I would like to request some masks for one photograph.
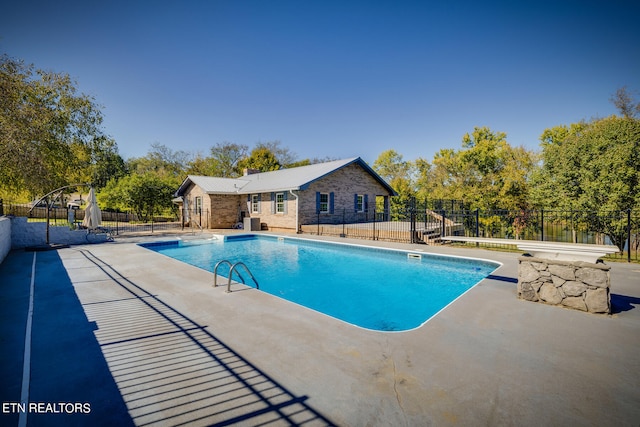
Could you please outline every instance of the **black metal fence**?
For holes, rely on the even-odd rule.
[[[632,261],[640,261],[640,210],[598,214],[594,212],[541,210],[518,211],[500,210],[484,211],[459,209],[462,205],[453,201],[421,203],[412,202],[405,206],[393,206],[387,210],[370,209],[361,213],[346,209],[329,212],[308,211],[302,213],[303,222],[300,228],[303,233],[413,243],[439,244],[446,241],[445,236],[462,236],[575,243],[606,244],[616,245],[621,251],[609,257]],[[515,245],[486,245],[512,250]]]
[[[108,228],[113,235],[123,235],[135,233],[144,234],[162,232],[179,231],[191,227],[197,232],[206,227],[201,226],[198,220],[192,215],[192,222],[183,223],[177,215],[163,215],[154,216],[144,219],[133,213],[101,211],[102,226]],[[25,204],[5,204],[0,201],[0,215],[9,215],[23,217],[27,217],[29,221],[42,222],[49,220],[50,225],[59,226],[70,226],[81,227],[85,213],[84,209],[77,209],[61,207],[31,207]],[[208,217],[205,212],[203,216]]]
[[[640,210],[598,214],[594,212],[542,210],[517,211],[501,210],[485,211],[464,209],[463,202],[452,200],[417,203],[413,201],[405,205],[394,204],[387,210],[374,207],[357,213],[350,209],[337,209],[331,212],[299,211],[301,233],[412,243],[438,244],[446,241],[443,237],[454,235],[462,236],[578,243],[613,244],[622,250],[609,257],[630,261],[640,261]],[[196,232],[209,228],[209,212],[205,210],[187,212],[183,221],[177,214],[172,216],[156,216],[144,221],[131,213],[102,212],[102,223],[115,235],[189,230]],[[39,207],[31,209],[28,205],[4,204],[0,201],[0,215],[24,216],[33,221],[46,221],[47,215],[51,224],[58,225],[81,224],[84,217],[84,209],[50,208]],[[484,246],[512,249],[514,245],[491,244]]]
[[[442,211],[438,213],[458,226],[455,232],[448,235],[510,239],[589,244],[608,244],[617,246],[621,251],[609,257],[636,261],[640,260],[639,250],[640,246],[640,210],[604,213],[581,211],[541,210],[515,211],[500,210],[490,211],[466,211],[452,212]],[[492,244],[491,246],[505,248],[508,246]]]

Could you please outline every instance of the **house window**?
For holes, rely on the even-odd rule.
[[[259,196],[258,194],[254,194],[252,195],[251,196],[251,209],[252,213],[259,213]]]
[[[202,197],[198,196],[199,197],[195,197],[195,204],[194,209],[195,207],[195,214],[201,214],[202,212]]]
[[[363,212],[364,210],[364,196],[362,195],[356,195],[356,197],[355,210],[358,212]]]
[[[284,213],[285,211],[285,206],[284,193],[277,193],[276,196],[276,213]]]
[[[320,193],[319,198],[319,212],[322,213],[328,213],[329,211],[329,194],[327,193]]]

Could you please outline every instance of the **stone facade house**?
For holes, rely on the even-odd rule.
[[[292,231],[299,231],[302,224],[314,221],[319,217],[337,216],[339,212],[366,212],[375,206],[376,201],[388,207],[390,197],[396,195],[395,191],[359,157],[263,173],[248,173],[238,178],[226,178],[188,175],[176,192],[174,201],[179,204],[184,224],[206,228],[233,228],[245,223],[244,218],[252,218],[259,223],[262,229]]]

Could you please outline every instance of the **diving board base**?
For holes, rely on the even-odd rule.
[[[592,313],[611,314],[610,289],[610,266],[600,262],[595,263],[555,260],[535,257],[525,254],[519,258],[517,293],[519,299],[578,310]]]

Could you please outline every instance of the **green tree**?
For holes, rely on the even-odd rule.
[[[297,156],[290,148],[283,146],[279,140],[262,143],[262,142],[257,143],[254,149],[259,150],[265,149],[273,154],[281,168],[287,168],[299,166],[301,161],[297,160]]]
[[[282,166],[273,152],[268,148],[264,146],[258,146],[253,149],[248,157],[241,160],[238,164],[239,168],[242,169],[246,168],[258,170],[262,172],[273,171],[281,169]]]
[[[627,116],[619,117],[614,115],[609,117],[575,125],[555,128],[545,131],[542,136],[542,165],[534,177],[536,200],[541,206],[554,209],[568,209],[593,213],[597,215],[586,215],[580,219],[589,229],[607,235],[618,247],[623,248],[623,230],[625,221],[610,216],[626,210],[640,208],[640,120]]]
[[[403,155],[392,149],[382,152],[374,162],[372,168],[384,179],[388,182],[398,179],[402,179],[411,182],[413,171],[413,166],[411,162],[405,161]]]
[[[277,169],[303,166],[324,161],[315,159],[312,161],[308,159],[297,160],[296,155],[288,148],[281,145],[280,140],[264,143],[257,143],[249,155],[248,146],[226,142],[220,143],[211,148],[209,157],[198,156],[190,162],[187,171],[190,174],[224,177],[236,177],[242,175],[242,169],[247,168],[257,169],[263,172]]]
[[[464,169],[459,152],[453,149],[441,149],[435,154],[431,163],[421,158],[418,164],[418,176],[417,180],[418,196],[423,199],[447,199],[464,200],[466,192]]]
[[[486,127],[476,127],[472,133],[463,135],[461,150],[443,149],[436,153],[432,163],[420,159],[419,178],[419,195],[437,199],[452,199],[463,200],[471,209],[492,210],[500,209],[515,210],[525,210],[529,208],[528,191],[528,179],[533,168],[535,157],[533,153],[522,147],[513,147],[507,142],[505,133],[492,131]]]
[[[412,162],[405,161],[402,155],[393,149],[382,152],[374,162],[372,168],[395,190],[398,195],[390,199],[391,219],[401,219],[408,215],[407,207],[409,207],[416,197],[416,193],[413,178],[415,168]],[[376,207],[381,210],[381,205]]]
[[[246,145],[235,144],[230,142],[222,142],[210,148],[210,157],[198,157],[191,162],[188,169],[189,173],[208,176],[227,177],[227,178],[240,176],[241,172],[239,168],[239,162],[243,159],[247,157],[248,149]]]
[[[32,195],[43,194],[55,188],[70,184],[72,180],[92,176],[87,168],[95,164],[92,146],[105,138],[101,128],[102,115],[93,98],[77,92],[76,84],[67,74],[44,71],[3,54],[0,58],[0,171],[0,186],[18,191],[26,191]]]
[[[163,144],[153,143],[147,155],[142,157],[129,159],[127,162],[129,170],[133,173],[142,174],[151,173],[163,178],[172,178],[179,183],[181,182],[187,170],[191,155],[184,151],[175,151]]]
[[[618,89],[614,95],[610,99],[610,100],[618,110],[623,117],[628,118],[633,118],[637,116],[640,112],[640,102],[636,102],[627,87],[623,86],[624,87]]]
[[[105,186],[110,179],[122,177],[128,173],[125,162],[118,152],[118,148],[116,142],[111,138],[105,136],[101,136],[91,141],[90,146],[90,158],[88,167],[90,176],[87,181],[82,181],[92,183],[95,188],[99,190]]]
[[[542,151],[541,156],[541,164],[536,167],[531,176],[531,200],[536,207],[545,208],[552,208],[557,210],[570,211],[578,208],[577,202],[581,189],[577,184],[581,173],[578,153],[579,145],[568,145],[563,143],[567,140],[574,140],[580,136],[589,125],[585,121],[566,126],[562,125],[544,130],[540,138]]]
[[[175,212],[175,206],[172,202],[172,197],[176,189],[175,182],[172,178],[163,178],[152,172],[141,174],[128,175],[117,180],[113,179],[100,191],[98,199],[102,208],[114,209],[122,211],[133,211],[142,221],[149,221],[153,215],[165,214],[169,212]]]

